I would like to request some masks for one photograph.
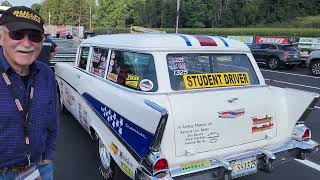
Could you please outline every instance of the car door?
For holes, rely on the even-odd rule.
[[[264,44],[256,44],[252,46],[251,50],[254,57],[257,63],[261,62],[264,49],[262,49],[263,45]]]

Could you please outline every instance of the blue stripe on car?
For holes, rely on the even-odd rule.
[[[186,36],[179,34],[179,36],[183,38],[185,41],[187,45],[188,46],[192,46],[192,45],[190,41]]]
[[[140,127],[133,123],[116,112],[96,99],[90,95],[84,92],[83,96],[86,100],[94,109],[101,117],[108,126],[113,130],[113,134],[119,137],[141,158],[145,158],[153,141],[153,134],[152,134]]]
[[[228,43],[222,38],[221,37],[217,37],[224,43],[225,47],[229,47]]]

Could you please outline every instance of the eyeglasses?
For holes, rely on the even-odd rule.
[[[22,30],[20,31],[12,31],[8,32],[10,38],[14,40],[21,40],[27,35],[29,40],[33,42],[38,43],[42,41],[44,37],[44,36],[41,32],[32,30]]]

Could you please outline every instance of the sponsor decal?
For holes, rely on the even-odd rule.
[[[269,130],[269,129],[273,128],[274,124],[272,123],[267,123],[269,124],[265,124],[260,126],[253,126],[252,129],[252,133],[258,132],[261,131]]]
[[[261,118],[253,118],[252,121],[254,126],[252,128],[252,133],[268,130],[273,128],[274,127],[274,123],[272,121],[272,117],[269,117],[267,114],[265,117]]]
[[[117,75],[110,72],[108,72],[107,77],[108,79],[113,81],[116,82],[117,82],[118,75],[117,77]]]
[[[150,91],[153,87],[153,82],[151,80],[147,79],[144,79],[140,81],[139,86],[142,91]]]
[[[193,161],[195,162],[191,162],[185,163],[180,165],[181,171],[186,172],[195,171],[193,170],[202,169],[208,167],[210,167],[211,164],[210,161]]]
[[[124,155],[124,153],[120,151],[119,157],[129,166],[132,168],[133,167],[133,163],[131,162],[130,161],[128,157]]]
[[[206,88],[215,87],[236,86],[246,85],[250,85],[250,81],[249,74],[246,72],[232,72],[228,73],[218,73],[198,74],[184,74],[183,77],[184,84],[186,88],[187,89]]]
[[[218,112],[218,116],[221,118],[235,118],[239,116],[241,116],[245,114],[245,109],[240,109],[236,110],[224,111]]]
[[[119,163],[121,163],[121,167],[126,173],[128,175],[131,177],[133,177],[133,172],[125,163],[121,162]]]
[[[125,81],[125,85],[133,88],[138,89],[139,85],[139,82],[141,78],[140,76],[131,74],[127,74],[126,77]]]
[[[272,118],[267,116],[263,118],[254,118],[252,119],[253,123],[253,125],[264,123],[267,123],[272,122]]]
[[[114,154],[118,154],[119,153],[119,149],[117,147],[113,142],[111,145],[110,143],[110,147]]]
[[[256,43],[261,43],[265,42],[272,43],[289,43],[289,38],[287,37],[270,37],[256,36]]]

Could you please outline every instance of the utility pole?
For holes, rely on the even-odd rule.
[[[92,1],[90,1],[90,32],[92,32]]]
[[[48,27],[50,35],[52,33],[51,30],[51,14],[49,10],[49,27]]]
[[[179,14],[180,4],[180,0],[177,0],[177,11],[176,24],[176,33],[178,33],[179,19]]]

